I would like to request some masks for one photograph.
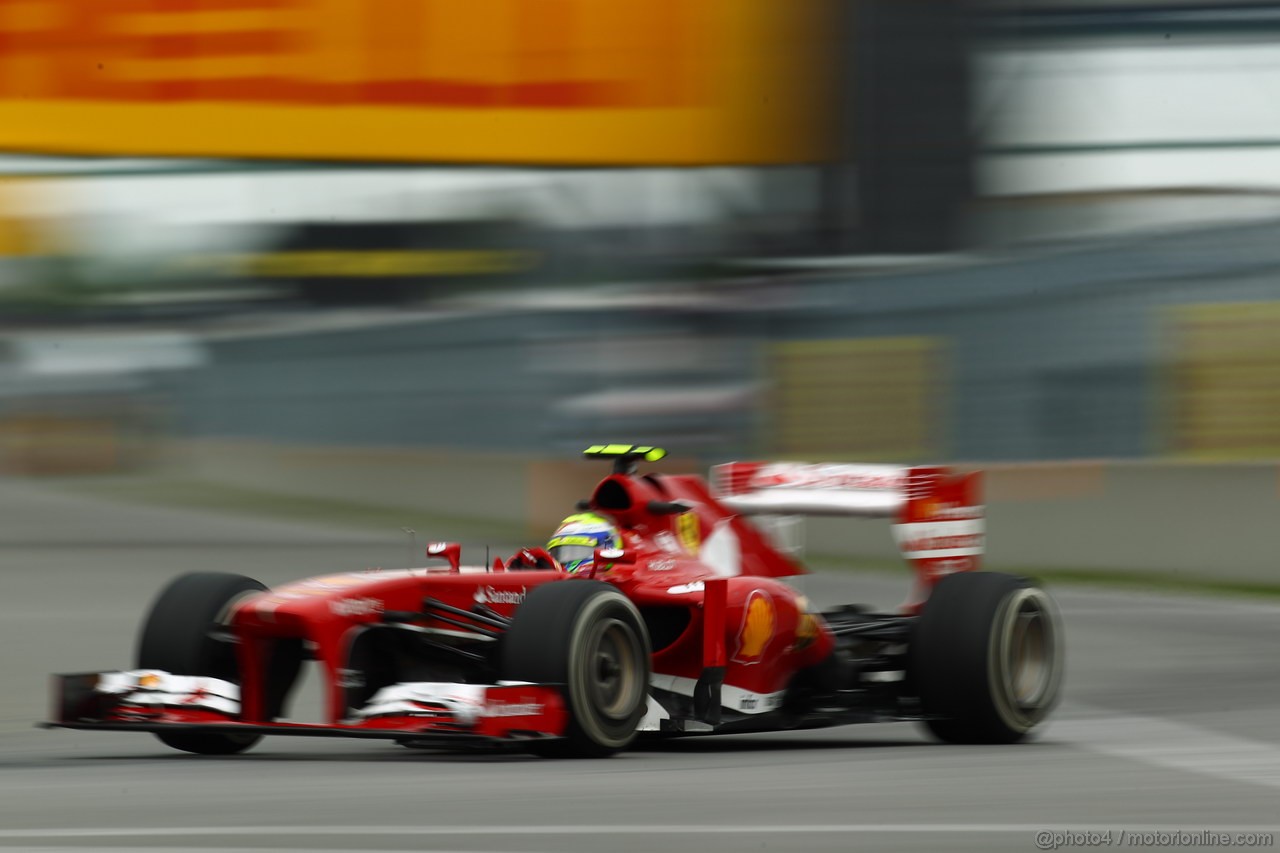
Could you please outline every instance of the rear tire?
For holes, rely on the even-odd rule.
[[[958,573],[943,578],[935,587],[917,623],[911,649],[912,678],[918,690],[927,728],[939,739],[951,743],[1011,743],[1021,740],[1045,718],[1059,700],[1063,668],[1063,638],[1057,607],[1047,593],[1026,579],[998,573]]]
[[[651,662],[650,642],[642,617],[629,599],[610,584],[582,579],[549,583],[533,589],[516,611],[514,620],[504,636],[500,670],[502,679],[563,685],[569,718],[564,740],[532,741],[526,747],[530,752],[548,757],[601,757],[614,754],[631,743],[647,709]]]
[[[138,668],[160,670],[179,675],[207,676],[237,683],[241,681],[234,645],[211,638],[209,632],[215,626],[226,622],[232,604],[245,595],[266,590],[265,585],[248,577],[224,573],[190,573],[175,578],[155,600],[141,630],[136,658]],[[258,742],[260,735],[201,732],[156,732],[156,737],[170,747],[197,754],[226,755],[242,752]]]

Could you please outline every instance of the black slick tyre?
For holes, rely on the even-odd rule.
[[[1047,593],[1024,578],[993,572],[957,573],[943,578],[934,588],[917,622],[910,652],[912,680],[918,692],[927,727],[938,739],[952,743],[1011,743],[1021,740],[1042,722],[1058,701],[1063,673],[1063,637],[1057,607]]]
[[[136,658],[138,668],[162,670],[173,674],[207,676],[237,683],[240,679],[234,645],[211,638],[210,631],[225,621],[232,604],[247,594],[263,591],[267,588],[258,581],[239,575],[223,573],[190,573],[174,578],[154,602],[140,632]],[[157,738],[170,747],[189,752],[208,755],[227,755],[242,752],[260,740],[260,736],[203,732],[156,732]]]
[[[551,582],[530,591],[503,638],[500,673],[503,679],[562,685],[570,719],[564,740],[530,742],[529,751],[548,756],[604,757],[625,748],[635,739],[637,727],[646,713],[651,663],[650,643],[644,622],[634,604],[611,584],[583,579]]]

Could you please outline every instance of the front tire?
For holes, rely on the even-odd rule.
[[[237,683],[241,680],[233,644],[214,640],[208,633],[216,625],[225,623],[232,604],[243,596],[266,590],[266,585],[247,577],[224,573],[192,573],[177,577],[162,591],[153,604],[140,633],[136,658],[138,668],[160,670],[179,675],[207,676]],[[259,735],[206,732],[156,732],[156,737],[168,746],[187,752],[209,755],[227,755],[242,752],[257,743]]]
[[[917,623],[911,650],[912,675],[930,731],[941,740],[952,743],[1011,743],[1021,740],[1046,718],[1059,699],[1063,668],[1063,638],[1057,607],[1046,592],[1025,579],[998,573],[980,572],[949,575],[936,585]]]
[[[650,643],[644,622],[634,604],[611,584],[590,580],[569,580],[549,583],[533,589],[519,607],[503,639],[501,672],[503,679],[563,685],[570,719],[563,740],[529,743],[528,750],[544,756],[602,757],[614,754],[631,743],[646,712],[651,663]]]

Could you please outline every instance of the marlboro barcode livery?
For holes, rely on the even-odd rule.
[[[891,720],[920,720],[942,741],[1013,742],[1032,732],[1058,700],[1062,639],[1055,606],[1046,593],[1025,579],[977,570],[985,537],[978,473],[956,474],[942,467],[738,462],[715,467],[710,484],[696,476],[639,473],[638,466],[666,455],[660,448],[598,444],[585,454],[614,467],[542,547],[528,547],[490,564],[466,564],[457,543],[432,543],[424,566],[320,576],[272,589],[241,575],[208,573],[179,576],[161,593],[146,617],[133,667],[122,671],[56,676],[52,727],[152,732],[169,746],[195,753],[236,753],[268,734],[380,738],[411,746],[517,745],[542,755],[609,756],[638,737],[763,731]],[[894,538],[915,573],[910,593],[894,613],[852,605],[819,612],[786,579],[805,573],[792,553],[771,540],[757,517],[808,514],[890,519]],[[297,720],[289,698],[306,661],[314,660],[325,688],[318,720]]]

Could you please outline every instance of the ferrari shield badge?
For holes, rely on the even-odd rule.
[[[692,512],[684,512],[677,517],[676,521],[677,533],[681,544],[688,553],[697,556],[701,544],[700,523],[696,514]]]

